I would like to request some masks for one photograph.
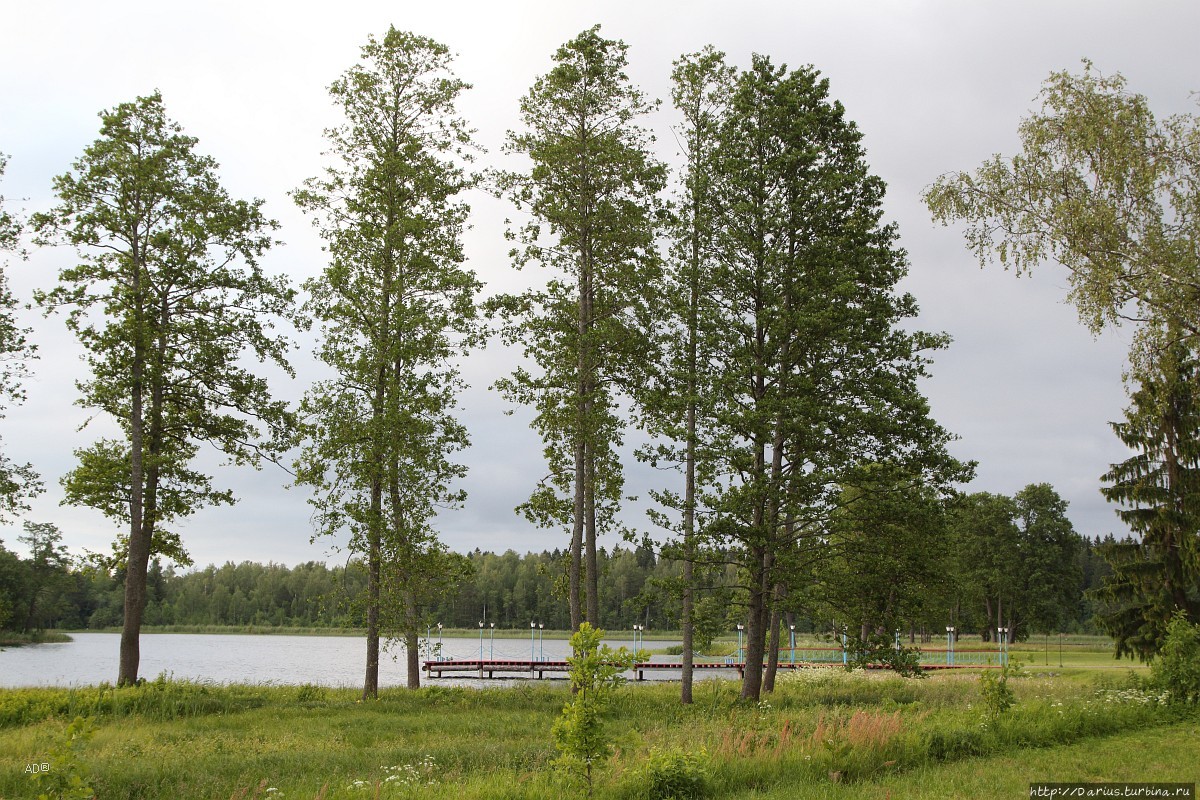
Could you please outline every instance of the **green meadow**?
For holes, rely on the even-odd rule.
[[[825,668],[782,675],[776,691],[759,704],[741,702],[736,681],[699,681],[692,707],[679,705],[677,683],[628,684],[618,691],[606,723],[615,751],[601,769],[594,796],[634,800],[673,797],[776,798],[1025,797],[1033,781],[1195,781],[1200,763],[1200,717],[1194,705],[1171,704],[1146,685],[1144,670],[1050,667],[1032,663],[1006,683],[1015,704],[1000,712],[989,701],[979,671],[942,673],[919,679]],[[360,702],[357,690],[319,687],[210,685],[160,679],[131,688],[13,689],[0,691],[0,797],[167,798],[514,798],[575,797],[585,793],[556,767],[551,727],[571,693],[564,682],[518,683],[500,688],[429,686],[420,690],[386,689],[377,701]]]

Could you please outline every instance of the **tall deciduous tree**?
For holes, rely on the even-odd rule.
[[[101,113],[101,134],[69,171],[53,181],[59,203],[52,211],[32,217],[40,244],[73,244],[81,261],[60,271],[58,287],[36,296],[47,312],[67,308],[67,323],[86,350],[92,378],[79,382],[80,404],[114,418],[124,435],[120,440],[104,440],[78,453],[80,463],[64,480],[69,501],[92,506],[128,524],[128,534],[119,540],[117,559],[125,574],[125,599],[118,682],[126,685],[138,679],[139,636],[145,605],[148,561],[155,551],[184,559],[178,539],[163,526],[208,504],[233,502],[232,493],[215,489],[207,476],[188,467],[200,443],[211,443],[237,463],[258,465],[264,457],[273,458],[291,441],[294,422],[284,403],[271,397],[266,380],[245,368],[244,355],[285,368],[289,341],[274,330],[274,320],[290,312],[294,294],[285,281],[265,275],[257,261],[270,245],[274,223],[262,216],[261,201],[234,201],[219,184],[215,160],[195,152],[196,141],[167,117],[158,93]]]
[[[1023,639],[1035,631],[1061,630],[1070,609],[1077,604],[1080,594],[1079,556],[1083,543],[1066,516],[1067,504],[1049,484],[1029,484],[1013,497],[986,493],[969,494],[954,502],[950,516],[955,579],[958,583],[957,599],[966,606],[953,611],[955,626],[981,629],[985,640],[990,640],[999,626],[1008,629],[1008,640]]]
[[[20,382],[28,376],[29,361],[35,356],[35,348],[27,338],[29,331],[20,327],[15,314],[18,304],[9,287],[7,277],[7,263],[0,261],[0,419],[9,404],[22,402],[25,396]],[[8,517],[27,508],[27,500],[41,491],[41,482],[31,464],[15,464],[4,454],[0,452],[0,517]],[[4,197],[0,194],[0,254],[8,252],[22,254],[20,244],[21,222],[13,213],[4,208]],[[0,177],[3,177],[8,158],[0,152]]]
[[[1097,613],[1102,625],[1116,638],[1116,655],[1135,655],[1144,660],[1153,657],[1161,648],[1174,613],[1183,612],[1191,622],[1200,621],[1200,394],[1196,356],[1182,345],[1176,345],[1160,361],[1156,374],[1142,375],[1123,422],[1111,426],[1124,444],[1135,451],[1135,455],[1114,467],[1102,478],[1108,485],[1101,489],[1107,500],[1124,507],[1117,512],[1139,538],[1101,544],[1101,551],[1113,571],[1096,594],[1102,604]]]
[[[655,284],[660,268],[654,240],[658,226],[656,195],[664,188],[665,170],[648,152],[650,137],[636,122],[653,107],[625,76],[627,45],[601,36],[597,25],[562,46],[554,56],[555,68],[537,80],[520,104],[525,131],[509,134],[508,151],[526,156],[532,164],[528,172],[501,174],[498,185],[531,220],[514,236],[524,246],[511,253],[518,268],[534,262],[555,272],[543,289],[493,299],[491,306],[502,317],[504,341],[520,345],[539,373],[520,368],[497,384],[506,397],[537,409],[534,425],[543,438],[550,474],[522,509],[528,518],[544,526],[566,524],[571,530],[569,586],[572,625],[599,623],[597,532],[611,525],[624,483],[617,451],[624,425],[616,402],[619,389],[640,382],[632,376],[646,362],[645,321],[647,289]]]
[[[864,463],[888,463],[937,485],[961,476],[960,466],[944,452],[949,435],[931,420],[915,382],[925,374],[925,350],[945,345],[946,337],[902,330],[899,325],[917,313],[915,299],[894,289],[908,268],[893,226],[880,224],[884,183],[868,171],[858,129],[828,96],[828,84],[812,67],[789,71],[756,54],[750,69],[739,75],[716,153],[721,175],[716,194],[717,314],[705,320],[712,334],[714,418],[719,431],[713,451],[720,483],[709,502],[721,517],[713,530],[725,533],[742,554],[747,592],[747,648],[743,697],[757,699],[762,689],[768,630],[777,639],[777,599],[787,591],[788,572],[810,560],[847,477]]]
[[[965,221],[967,244],[983,264],[994,258],[1022,273],[1049,259],[1067,267],[1071,299],[1085,324],[1094,332],[1110,323],[1125,320],[1154,323],[1139,326],[1130,356],[1135,368],[1147,368],[1170,338],[1187,340],[1195,351],[1200,335],[1200,131],[1200,117],[1185,114],[1157,121],[1145,96],[1129,93],[1122,75],[1102,76],[1085,60],[1083,73],[1054,72],[1043,85],[1040,109],[1020,123],[1021,152],[1011,158],[997,155],[972,173],[954,172],[941,176],[923,195],[935,219],[945,223]]]
[[[639,452],[639,456],[657,466],[664,462],[681,468],[683,488],[651,493],[655,499],[679,515],[653,514],[659,525],[676,534],[677,540],[664,548],[664,553],[682,561],[680,625],[683,639],[681,703],[692,703],[696,566],[702,559],[696,530],[701,523],[697,485],[711,481],[711,470],[704,469],[702,445],[711,415],[705,401],[710,395],[710,338],[701,320],[714,313],[713,261],[715,156],[719,132],[727,107],[735,70],[724,63],[724,55],[710,47],[676,60],[672,74],[672,100],[682,119],[675,133],[684,160],[677,190],[676,212],[669,227],[672,245],[657,305],[661,314],[652,320],[651,335],[657,337],[655,376],[635,392],[640,418],[647,429],[665,441]]]
[[[452,558],[437,538],[433,524],[438,508],[459,504],[465,496],[453,483],[466,473],[450,456],[468,445],[467,431],[453,416],[456,394],[463,386],[453,360],[476,342],[478,334],[474,301],[480,283],[463,265],[461,238],[468,208],[457,196],[473,182],[463,169],[470,152],[469,130],[455,112],[455,101],[467,85],[453,76],[448,48],[431,40],[391,28],[382,40],[370,39],[362,52],[362,61],[333,83],[329,91],[345,116],[345,123],[326,132],[336,163],[295,195],[300,206],[315,215],[331,259],[322,275],[304,285],[311,296],[304,308],[320,322],[324,336],[317,355],[336,372],[334,378],[316,384],[304,401],[312,438],[298,464],[298,480],[316,489],[317,524],[323,534],[350,528],[350,548],[365,555],[367,567],[367,660],[363,697],[377,696],[380,634],[383,630],[399,631],[407,650],[409,687],[419,686],[418,637],[421,609],[461,575],[462,560]]]
[[[820,583],[819,595],[831,610],[833,618],[842,621],[863,647],[880,637],[891,650],[893,632],[913,625],[949,581],[948,535],[943,498],[922,483],[883,465],[871,465],[844,488],[829,527],[828,545],[832,555],[818,572]]]

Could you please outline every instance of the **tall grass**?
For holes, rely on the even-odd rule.
[[[378,701],[358,702],[358,692],[314,686],[225,686],[159,679],[138,687],[0,690],[0,797],[30,796],[22,767],[50,753],[76,715],[94,719],[96,735],[79,756],[89,782],[102,798],[326,798],[534,798],[570,795],[554,772],[551,724],[570,694],[563,684],[518,684],[498,690],[432,686],[416,691],[385,689]],[[1118,735],[1197,717],[1195,707],[1173,707],[1111,673],[1099,678],[1027,674],[1010,679],[1017,705],[991,719],[985,711],[977,675],[955,674],[916,680],[832,669],[790,674],[760,703],[742,702],[735,682],[707,681],[696,684],[694,706],[680,706],[677,685],[631,685],[614,694],[609,721],[620,750],[597,784],[598,796],[631,800],[648,798],[648,776],[704,763],[704,787],[713,798],[782,786],[872,785],[891,776],[955,763],[970,771],[969,757],[988,757]]]

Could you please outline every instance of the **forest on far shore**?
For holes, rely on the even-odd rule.
[[[1102,554],[1116,539],[1090,539],[1075,532],[1062,513],[1066,508],[1053,489],[1043,484],[1028,487],[1014,498],[982,493],[960,497],[935,539],[944,546],[904,552],[903,541],[894,537],[884,572],[874,577],[859,568],[850,580],[846,563],[830,562],[814,572],[809,590],[790,604],[784,620],[804,632],[833,632],[842,620],[855,619],[863,605],[902,598],[906,636],[943,636],[947,624],[990,641],[999,600],[1015,621],[1014,640],[1045,632],[1100,633],[1092,593],[1110,572]],[[241,562],[182,571],[155,558],[149,570],[146,625],[274,626],[361,628],[365,623],[366,570],[359,559],[335,567],[313,561],[292,566]],[[106,629],[122,625],[123,576],[70,558],[53,526],[28,526],[22,540],[32,553],[24,559],[0,545],[0,628],[16,631]],[[527,628],[532,621],[551,629],[569,629],[568,609],[563,600],[569,559],[564,550],[519,554],[511,549],[501,554],[477,551],[458,557],[465,577],[428,610],[426,624],[475,629],[481,621],[500,629]],[[599,568],[601,626],[613,630],[628,630],[635,623],[654,631],[679,629],[682,564],[643,544],[600,549]],[[736,568],[710,569],[711,588],[696,611],[700,643],[734,629],[744,616],[744,600]],[[1051,504],[1049,509],[1031,509],[1038,502]]]

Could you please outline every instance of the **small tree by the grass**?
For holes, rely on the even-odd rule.
[[[1168,691],[1173,702],[1200,702],[1200,626],[1189,622],[1184,611],[1177,610],[1168,625],[1164,644],[1151,666],[1154,683],[1161,689]]]
[[[601,643],[604,632],[585,622],[570,639],[573,654],[568,660],[570,667],[569,674],[573,692],[571,701],[564,706],[562,714],[553,727],[554,742],[560,753],[555,765],[570,776],[584,780],[589,798],[592,794],[594,782],[594,767],[612,754],[612,740],[604,729],[602,717],[614,690],[625,682],[623,674],[633,666],[638,654],[621,647],[615,651]]]

